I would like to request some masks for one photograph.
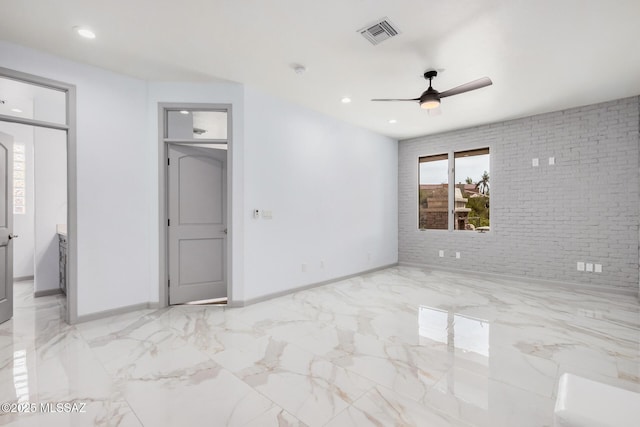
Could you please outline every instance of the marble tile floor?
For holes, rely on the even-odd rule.
[[[63,300],[59,295],[33,299],[31,281],[15,284],[14,319],[0,325],[0,403],[81,403],[83,412],[0,413],[0,425],[35,426],[437,426],[551,426],[557,380],[565,371],[627,389],[640,392],[640,307],[637,298],[555,288],[538,284],[403,267],[395,267],[241,308],[214,306],[178,306],[167,309],[138,311],[71,326],[62,321]]]

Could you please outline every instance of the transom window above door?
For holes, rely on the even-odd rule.
[[[166,138],[174,140],[226,140],[228,137],[227,126],[228,128],[228,119],[226,111],[212,111],[190,110],[185,109],[183,110],[171,110],[167,111],[167,121]]]

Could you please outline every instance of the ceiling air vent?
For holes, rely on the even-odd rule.
[[[386,18],[382,18],[377,22],[371,25],[365,27],[357,31],[361,34],[374,45],[376,45],[387,39],[398,35],[400,31]]]

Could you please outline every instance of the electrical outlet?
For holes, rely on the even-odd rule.
[[[532,166],[534,167],[538,167],[539,165],[539,159],[537,158],[533,158],[532,161]]]
[[[460,252],[456,252],[456,259],[460,259],[461,258],[461,254]]]
[[[600,264],[595,264],[594,266],[596,274],[597,273],[602,273],[602,265]]]
[[[555,165],[555,158],[553,157],[549,157],[548,161],[549,165]]]
[[[589,272],[593,272],[593,264],[591,263],[587,263],[586,266],[586,271]]]
[[[439,250],[439,257],[444,257],[444,250]]]
[[[254,209],[253,212],[253,217],[254,219],[258,219],[260,216],[260,210],[258,209]]]
[[[585,263],[583,262],[577,262],[577,270],[580,271],[585,271]]]

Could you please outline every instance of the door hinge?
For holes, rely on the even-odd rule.
[[[170,165],[170,158],[168,158],[167,161],[167,165]]]
[[[170,226],[170,219],[168,219],[168,226]]]
[[[168,287],[170,287],[170,278],[168,281]]]

